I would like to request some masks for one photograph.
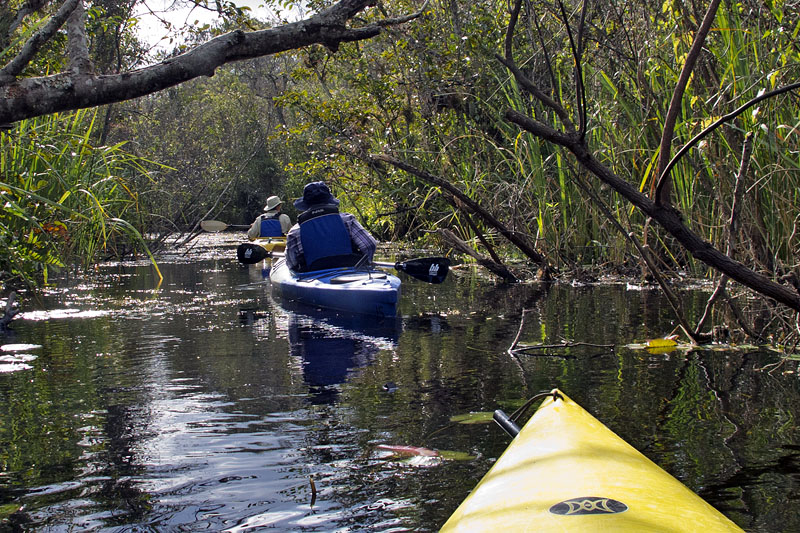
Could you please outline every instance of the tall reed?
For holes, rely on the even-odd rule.
[[[136,192],[129,184],[134,175],[147,175],[147,163],[126,153],[121,145],[95,147],[90,142],[94,125],[95,112],[82,111],[71,114],[57,114],[19,122],[13,129],[0,133],[0,191],[5,207],[0,216],[0,268],[3,272],[2,284],[14,286],[20,284],[35,288],[48,281],[51,269],[77,262],[85,267],[107,256],[117,256],[139,250],[149,257],[160,280],[161,275],[142,235],[146,217],[139,209]]]

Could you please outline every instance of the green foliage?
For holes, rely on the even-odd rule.
[[[450,204],[436,188],[404,172],[371,163],[369,154],[388,152],[453,183],[512,230],[527,237],[558,266],[627,262],[636,254],[595,202],[601,201],[628,231],[640,232],[646,221],[638,212],[583,171],[568,154],[504,121],[502,113],[511,108],[563,130],[559,117],[525,93],[495,56],[505,54],[508,2],[432,0],[421,18],[360,43],[342,43],[335,53],[319,46],[227,66],[207,80],[192,82],[121,108],[112,139],[135,140],[137,154],[170,166],[133,184],[142,206],[162,223],[149,228],[159,232],[188,228],[209,214],[232,223],[249,223],[272,193],[291,201],[308,181],[325,179],[346,209],[354,212],[382,240],[403,240],[419,245],[431,244],[437,227],[449,227],[479,248],[478,232],[513,260],[518,253],[482,222]],[[628,2],[590,10],[582,39],[581,72],[586,89],[587,142],[598,160],[645,193],[652,193],[664,116],[702,12],[682,2]],[[792,264],[798,241],[795,218],[798,186],[798,102],[795,96],[768,101],[721,129],[678,162],[672,172],[673,200],[694,230],[724,249],[733,188],[745,132],[757,133],[738,238],[740,258],[773,271]],[[673,153],[706,126],[759,93],[796,80],[800,62],[797,40],[800,24],[797,13],[778,0],[765,7],[750,1],[722,5],[686,92],[673,141]],[[581,4],[566,4],[567,22],[558,4],[526,2],[513,41],[513,58],[542,91],[565,108],[573,122],[578,122],[575,64],[565,23],[576,33]],[[388,14],[407,14],[419,8],[419,2],[392,0],[362,14],[364,24]],[[702,275],[705,268],[673,249],[672,265]],[[232,11],[227,25],[208,28],[197,34],[199,40],[238,25]],[[330,3],[317,1],[305,7],[314,11]]]
[[[153,215],[151,230],[160,234],[190,229],[205,218],[218,218],[234,224],[250,223],[262,211],[266,198],[274,194],[283,195],[285,158],[283,145],[270,141],[268,134],[285,121],[274,110],[271,98],[276,86],[281,84],[282,59],[267,58],[257,61],[236,64],[221,69],[210,80],[198,80],[126,105],[117,110],[124,121],[118,121],[111,134],[112,139],[133,141],[131,149],[141,157],[158,161],[166,165],[160,171],[136,182],[142,209]]]
[[[145,216],[139,209],[137,192],[129,186],[133,177],[147,175],[149,164],[125,152],[121,144],[113,146],[93,146],[90,142],[94,124],[94,115],[85,111],[69,115],[56,115],[18,122],[12,130],[0,132],[0,194],[4,207],[0,217],[0,268],[3,284],[35,286],[47,281],[50,269],[65,266],[77,258],[86,268],[95,260],[110,255],[120,256],[138,250],[150,254],[139,230],[145,226]]]
[[[294,113],[298,123],[281,131],[289,138],[315,148],[307,159],[290,167],[299,182],[312,176],[327,179],[345,191],[368,191],[367,199],[357,206],[373,227],[380,227],[384,238],[417,239],[439,225],[455,226],[466,240],[476,236],[462,212],[440,201],[437,192],[406,173],[359,163],[370,153],[386,151],[450,181],[515,231],[526,235],[557,264],[623,263],[633,255],[625,238],[589,198],[598,197],[629,231],[641,231],[646,220],[621,198],[603,189],[559,150],[499,119],[509,107],[561,129],[560,120],[525,94],[493,55],[504,52],[506,3],[490,1],[462,3],[433,2],[423,18],[367,42],[344,46],[334,55],[320,49],[300,51],[291,86],[277,102]],[[645,192],[652,193],[664,114],[701,15],[680,2],[665,2],[660,11],[643,4],[630,2],[592,13],[583,37],[582,74],[587,93],[588,142],[599,161]],[[738,242],[751,243],[740,251],[759,268],[793,263],[798,241],[794,218],[797,184],[798,99],[789,96],[767,102],[723,129],[680,161],[672,172],[674,202],[697,232],[724,249],[733,192],[744,132],[759,132],[746,187],[753,192],[741,215]],[[673,145],[675,151],[715,119],[763,91],[794,80],[800,64],[796,42],[800,21],[781,3],[772,4],[770,13],[757,11],[757,5],[723,4],[685,95]],[[559,102],[577,123],[574,63],[564,22],[577,29],[577,17],[564,21],[558,5],[526,4],[534,12],[524,12],[513,42],[513,57],[544,92]],[[673,266],[703,275],[704,267],[678,251],[671,258]],[[386,2],[387,12],[410,12],[407,2]],[[492,240],[491,230],[478,226]]]

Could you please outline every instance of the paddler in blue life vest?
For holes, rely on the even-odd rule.
[[[334,197],[325,183],[320,181],[305,184],[303,196],[295,201],[294,205],[301,213],[298,217],[298,223],[291,228],[287,235],[286,252],[285,256],[287,265],[291,270],[300,272],[371,263],[378,242],[365,230],[351,213],[339,213],[339,200]]]
[[[282,201],[278,196],[270,196],[264,208],[265,213],[259,215],[248,230],[247,235],[250,241],[260,238],[277,237],[282,237],[286,235],[292,226],[291,221],[288,215],[280,213]]]

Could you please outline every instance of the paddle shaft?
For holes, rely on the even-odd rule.
[[[419,280],[434,284],[442,283],[447,275],[450,263],[449,259],[441,257],[412,259],[397,263],[380,262],[371,262],[372,266],[395,269]],[[259,245],[251,243],[241,243],[236,251],[239,261],[245,264],[255,264],[269,257],[285,257],[285,253],[277,252],[269,252]]]
[[[392,263],[388,262],[372,261],[371,265],[384,268],[391,268],[396,269],[400,263]],[[285,257],[285,253],[281,252],[270,252],[268,257],[280,258]]]
[[[250,227],[249,225],[242,225],[228,224],[220,221],[214,220],[205,220],[200,223],[201,228],[205,231],[212,232],[219,232],[229,228],[246,229]]]

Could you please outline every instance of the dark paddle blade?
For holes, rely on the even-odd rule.
[[[445,279],[449,270],[450,260],[443,257],[432,257],[430,258],[419,258],[395,263],[394,268],[399,271],[403,272],[417,279],[434,284],[442,283]]]
[[[239,261],[244,264],[255,264],[271,256],[270,253],[260,245],[251,243],[242,243],[237,248],[237,257]]]

